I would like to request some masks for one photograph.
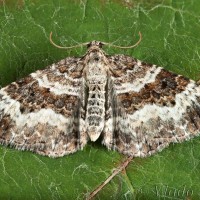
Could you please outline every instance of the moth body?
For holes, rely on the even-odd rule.
[[[96,141],[99,137],[103,130],[105,122],[105,94],[107,79],[106,64],[104,60],[105,60],[103,52],[96,46],[95,45],[91,47],[90,46],[89,53],[86,59],[85,75],[86,81],[86,87],[88,88],[87,93],[88,93],[86,113],[86,129],[91,141]]]

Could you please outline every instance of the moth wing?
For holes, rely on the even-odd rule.
[[[127,56],[121,55],[114,56],[107,56],[110,63],[110,74],[109,87],[111,88],[109,105],[107,105],[109,111],[106,128],[104,135],[108,138],[108,133],[106,136],[106,131],[109,130],[111,136],[108,140],[104,139],[104,144],[109,148],[113,148],[125,154],[135,156],[142,157],[150,155],[165,148],[171,143],[175,143],[184,141],[198,135],[200,131],[200,86],[192,80],[186,78],[180,75],[175,74],[160,67],[148,64]]]
[[[0,90],[0,143],[14,147],[17,149],[34,151],[39,154],[54,157],[59,157],[76,151],[79,149],[83,148],[87,141],[87,136],[84,127],[84,120],[80,117],[84,115],[83,109],[84,105],[82,90],[84,92],[82,74],[83,64],[80,58],[67,58],[57,63],[50,66],[43,70],[39,70],[16,82],[14,82]]]

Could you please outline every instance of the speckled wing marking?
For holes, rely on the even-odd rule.
[[[109,83],[110,93],[110,101],[107,106],[110,111],[107,115],[107,126],[104,134],[106,138],[103,143],[109,148],[113,148],[125,154],[142,157],[150,155],[165,148],[171,143],[181,142],[199,134],[200,130],[200,86],[192,80],[190,80],[180,75],[175,74],[155,65],[150,65],[130,57],[122,55],[118,55],[114,56],[107,56],[110,63],[109,65],[110,77]],[[109,139],[106,132],[112,132],[112,137],[109,133]],[[113,131],[108,128],[113,126]]]
[[[42,70],[37,71],[24,78],[5,87],[0,90],[0,143],[14,147],[23,150],[29,150],[39,154],[53,157],[57,157],[72,153],[83,147],[87,141],[87,136],[85,130],[84,119],[84,80],[82,76],[83,64],[80,58],[67,58]]]

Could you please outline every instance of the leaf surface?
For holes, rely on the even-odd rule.
[[[124,0],[120,1],[114,0],[78,0],[74,1],[58,0],[30,0],[20,1],[8,0],[0,4],[0,84],[3,86],[57,61],[68,56],[81,56],[86,52],[85,48],[75,49],[67,51],[57,49],[49,43],[49,34],[52,30],[55,42],[64,46],[69,46],[88,41],[97,40],[108,42],[113,42],[117,45],[129,46],[138,40],[138,34],[140,30],[144,38],[137,48],[129,50],[123,50],[105,47],[105,51],[109,54],[127,54],[147,62],[162,66],[172,71],[196,80],[200,78],[200,41],[199,37],[200,29],[199,23],[200,15],[200,1],[196,0],[191,1],[166,0],[160,1]],[[110,175],[114,169],[126,158],[115,151],[109,151],[98,142],[88,144],[84,150],[62,158],[54,159],[37,155],[30,152],[23,152],[0,146],[0,199],[83,199]],[[200,199],[200,179],[200,139],[196,138],[187,142],[173,145],[159,153],[148,158],[135,158],[126,170],[116,177],[97,195],[95,199],[147,199],[151,200],[158,199]]]

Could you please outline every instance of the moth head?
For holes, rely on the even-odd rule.
[[[90,48],[103,48],[101,47],[105,44],[103,42],[99,41],[91,41],[93,42],[89,42],[87,45],[88,50]]]

